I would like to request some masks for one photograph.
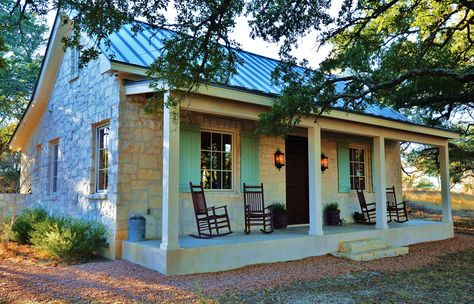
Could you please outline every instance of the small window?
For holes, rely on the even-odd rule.
[[[96,175],[95,183],[96,187],[96,192],[103,192],[107,191],[108,187],[108,178],[109,156],[109,137],[110,129],[109,125],[104,125],[97,128],[96,137],[95,169]]]
[[[233,148],[232,145],[232,134],[202,131],[201,136],[201,182],[204,189],[217,189],[232,190],[232,171],[233,161],[232,156]]]
[[[71,71],[70,70],[71,75],[71,80],[75,79],[78,77],[79,71],[79,62],[80,54],[78,50],[74,48],[71,48],[70,51],[71,51],[70,56],[70,61],[71,67],[70,65]]]
[[[360,190],[366,190],[366,149],[358,147],[351,147],[349,152],[350,166],[350,176],[351,190],[355,190],[357,185]]]
[[[52,193],[56,193],[58,190],[58,175],[59,153],[59,143],[60,142],[56,141],[55,142],[51,142],[49,148],[49,192]]]

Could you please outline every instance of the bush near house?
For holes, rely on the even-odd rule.
[[[32,209],[26,209],[19,215],[16,218],[12,228],[11,239],[21,244],[31,244],[30,239],[31,234],[33,230],[34,225],[43,221],[47,218],[48,214],[44,209],[38,208]],[[10,221],[8,221],[7,224],[8,225]]]
[[[22,244],[31,244],[35,248],[53,257],[66,262],[81,262],[89,260],[102,250],[108,246],[106,239],[107,230],[104,225],[97,222],[80,220],[66,217],[49,216],[44,209],[26,209],[16,219],[12,229],[12,240]]]
[[[31,236],[31,241],[33,246],[44,252],[48,253],[52,256],[67,262],[82,262],[90,259],[101,250],[108,246],[105,236],[107,232],[106,228],[101,224],[94,222],[80,220],[63,217],[50,217],[44,221],[36,224]]]

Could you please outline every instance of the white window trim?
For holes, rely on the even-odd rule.
[[[60,156],[59,141],[58,139],[49,142],[48,149],[49,149],[48,154],[48,192],[51,196],[59,192],[59,166]],[[56,165],[57,176],[56,174],[56,191],[54,191],[54,171]],[[58,151],[57,154],[57,160],[55,160],[55,148],[56,146]]]
[[[349,147],[349,152],[351,148],[358,149],[363,149],[364,151],[364,179],[365,187],[364,191],[366,191],[366,193],[369,189],[368,184],[369,186],[368,180],[369,176],[368,175],[369,169],[368,171],[369,162],[368,155],[369,147],[364,145],[354,145],[350,144]],[[350,165],[350,154],[349,156],[349,167]],[[356,191],[355,189],[351,189],[350,191]],[[349,173],[349,178],[351,178],[351,176]],[[351,184],[351,181],[348,182]]]
[[[223,134],[231,135],[231,139],[232,149],[231,153],[232,159],[232,163],[231,176],[232,180],[230,189],[208,189],[204,188],[202,189],[206,192],[213,193],[230,193],[235,191],[236,161],[235,153],[236,147],[235,141],[236,135],[235,137],[235,132],[227,129],[213,128],[200,128],[200,137],[202,132],[207,132]],[[201,181],[201,164],[199,167],[200,179],[200,183]],[[200,155],[202,152],[202,150],[200,145]]]
[[[110,136],[109,139],[109,144],[107,148],[107,165],[108,163],[107,172],[107,189],[100,189],[98,188],[99,184],[99,154],[100,156],[99,145],[100,141],[99,134],[100,130],[104,129],[109,126],[109,132],[110,130],[110,125],[107,121],[107,123],[102,124],[95,127],[95,146],[94,173],[94,193],[100,193],[104,194],[108,193],[109,183],[109,171],[110,163],[109,165],[110,157]]]

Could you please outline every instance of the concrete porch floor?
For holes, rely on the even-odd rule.
[[[167,251],[160,249],[161,240],[148,240],[140,242],[123,241],[122,258],[129,261],[158,271],[165,274],[183,274],[219,271],[233,269],[252,264],[294,260],[312,256],[322,255],[337,251],[340,242],[368,238],[381,238],[387,240],[390,245],[397,246],[404,246],[416,243],[446,239],[453,236],[453,227],[451,223],[417,220],[411,220],[404,223],[389,222],[389,229],[380,230],[371,225],[349,224],[342,226],[323,226],[324,236],[314,236],[308,235],[308,226],[295,226],[269,234],[263,234],[257,228],[247,235],[242,232],[236,232],[226,236],[210,239],[199,239],[188,236],[179,236],[180,250]]]

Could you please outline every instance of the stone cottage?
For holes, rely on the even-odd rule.
[[[404,245],[453,237],[449,187],[448,156],[448,140],[457,137],[456,133],[415,124],[393,109],[373,107],[362,113],[334,110],[315,121],[309,116],[287,138],[255,136],[254,130],[259,113],[268,110],[280,90],[270,82],[270,75],[278,61],[243,51],[238,53],[244,61],[228,84],[210,84],[199,89],[198,93],[188,97],[180,111],[181,123],[171,119],[170,109],[165,108],[157,115],[146,114],[143,109],[146,99],[153,90],[145,76],[147,67],[154,59],[162,38],[170,34],[164,30],[155,35],[146,27],[135,36],[128,25],[111,36],[111,49],[103,53],[100,58],[79,69],[77,51],[63,52],[61,38],[70,33],[70,27],[57,19],[53,28],[39,76],[31,101],[11,141],[11,148],[20,151],[31,168],[28,202],[42,205],[52,212],[103,222],[109,229],[109,249],[105,256],[114,259],[124,258],[168,274],[177,274],[224,270],[249,264],[297,259],[336,251],[339,242],[367,238],[383,238],[393,245]],[[400,140],[434,145],[440,148],[441,177],[443,189],[443,222],[422,222],[412,221],[394,226],[387,224],[385,188],[393,185],[401,201]],[[242,186],[244,182],[248,184],[264,183],[266,203],[280,202],[287,205],[290,226],[286,231],[267,236],[257,232],[247,236],[241,233],[244,225]],[[217,206],[227,205],[234,235],[210,240],[191,239],[187,235],[197,232],[188,182],[203,183],[208,203]],[[377,205],[377,222],[375,226],[351,225],[353,212],[361,210],[354,190],[356,186],[364,190],[366,198]],[[128,242],[128,219],[137,214],[146,217],[146,242]],[[338,202],[345,225],[329,229],[323,226],[323,207],[331,202]],[[274,156],[277,149],[285,153],[286,163],[280,170],[275,167]],[[329,159],[329,167],[322,173],[320,164],[321,153]],[[160,92],[166,100],[175,92]]]

